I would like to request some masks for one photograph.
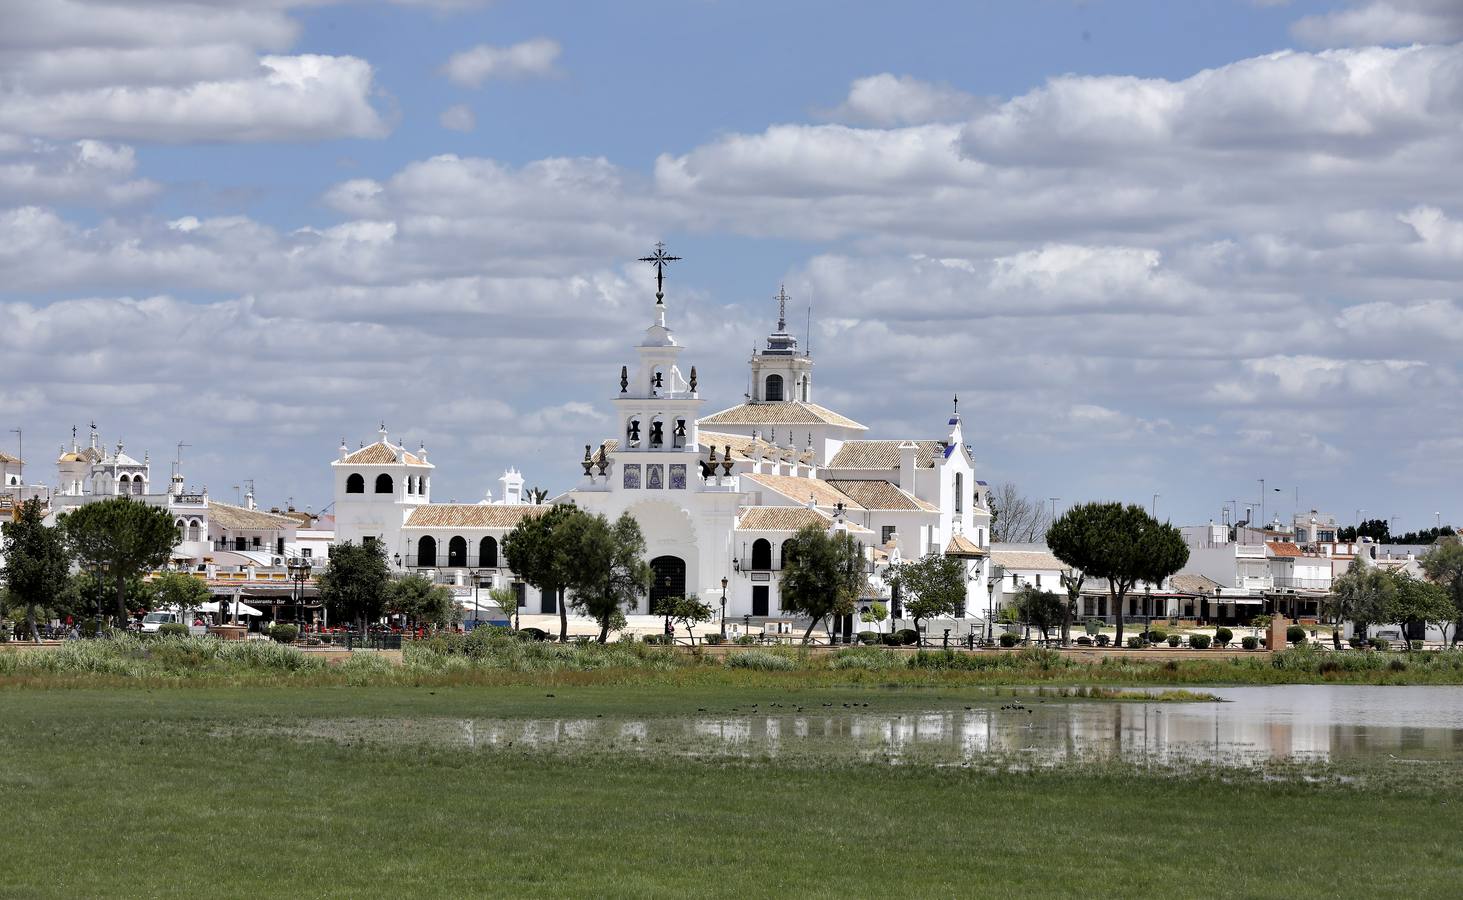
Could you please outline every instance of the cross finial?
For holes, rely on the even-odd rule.
[[[958,395],[957,393],[954,397],[954,413],[958,416],[958,406],[959,402]]]
[[[679,261],[680,257],[665,254],[665,242],[658,241],[652,254],[646,257],[639,258],[640,261],[649,263],[656,267],[656,277],[657,289],[656,296],[658,304],[663,302],[663,280],[665,268],[672,262]]]
[[[779,293],[776,298],[779,302],[779,313],[777,327],[779,333],[785,332],[786,328],[785,319],[785,311],[788,298],[785,292],[785,285],[781,285]]]

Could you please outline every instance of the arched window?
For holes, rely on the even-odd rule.
[[[492,536],[482,538],[480,542],[478,567],[493,568],[498,567],[498,547],[496,541]]]
[[[782,558],[781,563],[783,568],[786,568],[791,557],[794,545],[794,542],[791,538],[783,542],[781,548],[781,554]]]
[[[405,481],[405,493],[412,496],[415,492],[415,477],[410,475],[409,474]]]
[[[436,567],[436,540],[430,536],[423,536],[418,540],[416,565],[420,567]]]
[[[383,473],[378,475],[375,481],[375,493],[380,494],[390,494],[394,492],[394,482],[390,475]]]
[[[190,520],[188,528],[188,540],[193,541],[197,541],[201,539],[201,529],[202,525],[201,520],[195,518]]]
[[[809,380],[807,376],[803,376],[801,380],[800,391],[800,400],[804,402],[809,402]]]
[[[772,553],[771,544],[768,540],[759,538],[752,544],[752,570],[770,570],[772,566]]]
[[[658,415],[652,418],[650,425],[649,446],[657,449],[663,446],[664,439],[662,418]]]
[[[346,484],[346,492],[349,494],[359,494],[364,493],[364,479],[362,475],[358,473],[352,473],[348,478]]]
[[[766,377],[765,381],[764,400],[769,401],[779,401],[783,400],[783,379],[781,375],[773,374]]]
[[[185,523],[183,519],[178,519],[175,524],[178,534],[178,540],[182,541],[186,539]]]
[[[130,478],[127,474],[123,474],[120,478],[118,484],[119,484],[118,491],[119,494],[126,494],[130,493]]]
[[[963,513],[963,473],[956,472],[954,476],[954,511],[957,515]]]
[[[461,536],[454,536],[449,543],[447,566],[452,567],[467,567],[467,541]]]
[[[640,446],[641,440],[641,425],[639,417],[633,417],[627,421],[626,430],[626,446],[631,448]]]
[[[140,475],[133,478],[132,493],[136,495],[141,495],[144,493],[145,483]]]

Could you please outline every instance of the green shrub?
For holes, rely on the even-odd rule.
[[[1351,647],[1355,649],[1365,649],[1368,645],[1368,641],[1366,638],[1358,636],[1354,636],[1347,641]]]
[[[899,644],[905,646],[913,645],[919,643],[919,635],[917,631],[913,629],[905,628],[895,632],[898,638]]]
[[[1201,634],[1194,634],[1189,636],[1189,645],[1191,649],[1203,650],[1209,648],[1212,639],[1207,635]]]
[[[1093,639],[1085,634],[1076,638],[1076,643],[1080,646],[1091,646],[1093,643]]]
[[[1389,668],[1391,671],[1398,672],[1406,671],[1408,667],[1406,660],[1395,658],[1389,662]]]
[[[1260,645],[1260,639],[1251,635],[1247,635],[1242,638],[1241,643],[1244,650],[1256,650]]]
[[[1371,647],[1376,650],[1383,651],[1387,651],[1391,649],[1390,641],[1382,638],[1372,638],[1370,641]]]
[[[1307,633],[1303,626],[1297,625],[1289,625],[1286,631],[1286,640],[1292,644],[1299,644],[1304,643],[1307,639]]]
[[[851,648],[838,651],[830,658],[829,665],[830,669],[856,669],[877,671],[901,667],[905,664],[904,655],[891,653],[883,650],[868,648]]]
[[[1005,648],[1010,648],[1015,646],[1019,641],[1019,637],[1013,633],[1007,632],[1003,632],[999,638],[1000,645]]]
[[[1182,636],[1178,634],[1170,634],[1166,640],[1170,647],[1179,647],[1182,642]]]
[[[1141,639],[1136,636],[1132,636],[1126,639],[1126,647],[1135,649],[1141,647],[1142,643]]]
[[[1150,643],[1157,644],[1164,643],[1167,639],[1167,633],[1160,629],[1151,629],[1147,634],[1147,638]]]
[[[797,668],[797,664],[795,660],[786,656],[763,650],[752,650],[727,655],[726,663],[729,667],[772,671],[785,670],[791,670]]]
[[[1423,640],[1411,640],[1409,643],[1410,649],[1414,651],[1419,651],[1423,649]]]
[[[1111,637],[1104,633],[1100,633],[1095,636],[1095,642],[1098,647],[1106,647],[1110,645],[1111,641]]]
[[[1213,641],[1221,647],[1227,646],[1233,639],[1233,634],[1232,630],[1226,627],[1217,627]]]
[[[704,644],[713,646],[721,644],[723,639],[719,633],[713,633],[711,634],[703,635],[702,640]]]
[[[538,641],[543,641],[548,637],[547,632],[537,628],[529,627],[524,628],[517,632],[520,637],[527,640]]]
[[[268,633],[270,638],[278,643],[285,644],[293,643],[299,637],[299,627],[293,624],[276,624],[271,626]]]
[[[756,640],[755,636],[748,634],[744,634],[737,637],[734,642],[735,644],[745,646],[755,644]]]
[[[181,623],[168,622],[160,625],[157,634],[161,636],[172,635],[180,635],[185,636],[189,634],[188,626]]]
[[[859,642],[866,645],[875,645],[879,643],[881,636],[879,632],[871,631],[860,631],[857,635]]]

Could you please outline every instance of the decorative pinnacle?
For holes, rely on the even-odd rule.
[[[663,303],[663,280],[665,268],[672,262],[679,261],[680,257],[665,254],[665,243],[657,241],[653,254],[646,257],[639,258],[639,261],[646,262],[656,267],[656,277],[657,289],[656,296],[658,305]]]
[[[786,328],[785,319],[785,309],[788,298],[785,292],[785,285],[781,285],[779,293],[776,298],[779,302],[779,314],[777,326],[777,331],[780,333],[785,332]]]

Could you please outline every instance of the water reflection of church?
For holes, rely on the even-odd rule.
[[[986,488],[977,478],[958,412],[948,417],[945,437],[931,440],[871,440],[866,426],[814,403],[813,358],[786,329],[786,294],[780,295],[777,327],[749,360],[752,389],[744,403],[703,416],[701,373],[681,360],[684,349],[673,336],[664,295],[659,289],[633,364],[606,375],[616,432],[583,447],[578,485],[554,499],[614,518],[628,511],[642,527],[655,580],[640,613],[661,597],[692,593],[719,607],[724,578],[727,618],[779,616],[778,586],[787,541],[804,525],[845,529],[864,544],[870,573],[869,598],[888,593],[879,575],[889,563],[935,552],[962,557],[971,571],[969,615],[983,611],[989,534]],[[511,583],[495,547],[518,520],[544,509],[516,495],[494,504],[431,504],[429,496],[431,466],[423,452],[409,453],[382,437],[382,441],[335,461],[338,540],[379,537],[402,568],[426,571],[447,582]],[[392,477],[384,493],[345,488],[352,475],[368,486],[383,473]],[[556,612],[555,598],[526,596],[519,600],[530,612]],[[458,546],[457,556],[440,550]]]

